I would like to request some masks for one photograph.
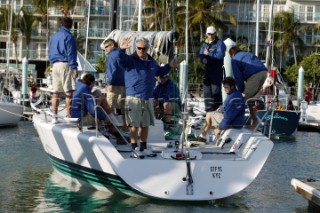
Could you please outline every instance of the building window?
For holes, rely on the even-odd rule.
[[[307,30],[309,31],[306,31],[305,43],[308,44],[312,44],[312,33],[313,35],[312,30]]]
[[[307,6],[307,18],[306,16],[308,22],[309,21],[313,21],[313,13],[314,9],[313,11],[314,8],[311,6]]]

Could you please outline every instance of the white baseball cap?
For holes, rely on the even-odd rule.
[[[206,31],[206,34],[212,34],[216,33],[216,29],[212,26],[209,26]]]

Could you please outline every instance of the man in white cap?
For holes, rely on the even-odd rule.
[[[211,112],[217,110],[222,103],[222,97],[221,86],[223,78],[223,67],[224,59],[226,48],[225,44],[218,38],[216,34],[217,34],[216,30],[213,26],[209,26],[206,31],[207,38],[205,40],[202,44],[200,51],[200,60],[205,66],[205,70],[203,84],[204,95],[205,105],[205,112]]]

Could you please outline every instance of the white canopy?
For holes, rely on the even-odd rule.
[[[97,72],[97,71],[92,64],[85,59],[81,54],[82,53],[77,52],[77,59],[78,67],[78,71],[89,72]]]

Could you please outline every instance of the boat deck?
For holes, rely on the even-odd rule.
[[[294,188],[296,192],[300,194],[309,201],[309,205],[311,208],[315,208],[318,210],[320,210],[320,181],[319,179],[305,178],[294,178],[291,180],[291,184]]]

